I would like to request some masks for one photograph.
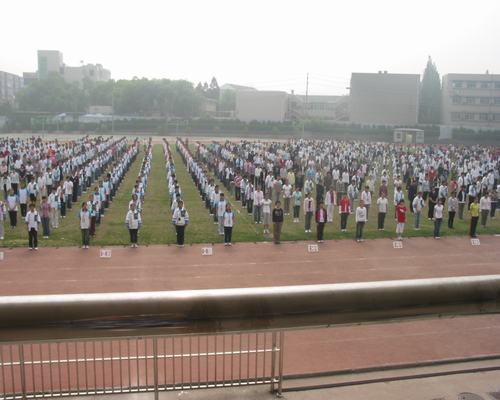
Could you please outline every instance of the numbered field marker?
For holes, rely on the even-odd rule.
[[[110,249],[100,249],[100,258],[111,258],[112,256],[112,250]]]
[[[393,248],[396,249],[402,249],[403,247],[403,243],[400,241],[393,241]]]
[[[317,244],[309,244],[308,247],[308,252],[311,253],[319,252],[319,248]]]
[[[203,256],[212,256],[213,254],[213,248],[211,247],[203,247],[201,250],[202,257]]]
[[[480,240],[477,238],[472,238],[471,241],[471,245],[476,246],[480,246]]]

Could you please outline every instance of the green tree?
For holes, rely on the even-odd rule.
[[[426,124],[439,124],[441,120],[441,86],[440,77],[435,64],[432,61],[431,57],[429,57],[424,73],[421,84],[419,106],[419,123]]]
[[[62,77],[56,73],[52,73],[45,79],[34,82],[22,90],[18,95],[19,108],[24,111],[60,113],[67,112],[84,112],[88,106],[88,98],[83,90],[78,87],[78,85],[66,83]]]

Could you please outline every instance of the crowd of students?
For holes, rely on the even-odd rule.
[[[15,139],[8,138],[0,141],[0,174],[2,178],[0,185],[1,196],[0,203],[0,241],[6,236],[4,224],[8,214],[11,231],[16,229],[19,209],[22,217],[27,226],[29,248],[38,250],[38,231],[41,225],[44,239],[48,239],[52,230],[58,229],[60,220],[66,217],[73,204],[79,201],[83,193],[90,192],[88,201],[84,201],[78,213],[79,222],[82,233],[82,248],[88,248],[90,236],[95,235],[95,225],[99,223],[111,201],[124,175],[137,153],[137,141],[130,146],[125,138],[95,138],[85,137],[79,140],[64,142],[54,141],[44,141],[39,138]]]
[[[368,220],[371,207],[376,209],[378,230],[384,230],[387,212],[393,207],[397,238],[402,240],[408,211],[414,214],[414,229],[419,230],[422,212],[427,208],[427,218],[433,221],[435,238],[440,239],[443,219],[447,216],[448,228],[454,229],[455,216],[463,221],[466,211],[470,217],[469,235],[476,238],[478,220],[485,227],[489,218],[495,218],[499,185],[499,149],[480,146],[467,147],[450,145],[416,146],[382,143],[369,143],[328,140],[308,140],[301,139],[280,143],[268,143],[247,141],[204,144],[196,143],[195,156],[189,155],[188,166],[215,219],[220,217],[218,205],[221,191],[214,178],[222,182],[225,192],[231,194],[253,217],[255,224],[263,224],[263,234],[269,233],[269,221],[278,222],[274,240],[278,243],[281,226],[281,199],[284,203],[283,215],[287,216],[293,207],[293,223],[299,223],[302,208],[305,233],[311,233],[312,221],[317,222],[316,235],[319,242],[323,241],[325,225],[333,222],[336,207],[340,216],[340,232],[346,232],[349,215],[354,214],[356,229],[355,239],[362,243],[364,227]],[[394,192],[392,202],[388,200],[389,186]],[[273,203],[277,213],[274,219]],[[227,204],[227,194],[222,200]],[[185,147],[181,152],[190,153]]]

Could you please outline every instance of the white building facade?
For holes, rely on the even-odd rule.
[[[441,118],[443,124],[452,126],[482,129],[500,129],[500,74],[445,74],[442,79],[442,111]]]

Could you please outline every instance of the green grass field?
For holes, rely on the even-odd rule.
[[[175,244],[175,233],[170,220],[170,210],[162,145],[156,144],[153,148],[153,159],[142,216],[143,226],[139,233],[139,245],[160,244]],[[190,215],[190,223],[186,230],[186,243],[213,243],[222,242],[223,237],[218,235],[212,217],[210,217],[188,172],[175,148],[175,143],[171,139],[170,146],[176,169],[177,177],[182,189],[186,207]],[[124,225],[124,221],[132,190],[142,162],[143,152],[140,152],[123,181],[114,199],[97,229],[95,239],[91,240],[91,245],[126,245],[129,241],[128,232]],[[65,219],[61,220],[59,229],[53,230],[49,239],[41,239],[41,226],[39,232],[39,247],[54,246],[80,246],[80,233],[77,215],[79,206],[75,203]],[[238,212],[233,230],[233,242],[253,242],[271,240],[273,235],[264,235],[262,225],[254,225],[252,216],[247,214],[246,209],[242,209],[241,203],[235,201],[234,195],[225,193]],[[377,230],[376,211],[372,205],[370,216],[364,232],[365,238],[395,238],[395,224],[392,206],[387,215],[384,232]],[[312,233],[304,233],[304,219],[302,213],[300,223],[293,223],[291,215],[286,217],[283,227],[282,240],[315,240],[316,236],[314,223]],[[18,228],[10,230],[8,219],[5,223],[5,240],[0,245],[4,247],[14,247],[27,246],[27,232],[23,221],[18,221]],[[354,214],[348,218],[348,233],[340,233],[340,220],[337,208],[333,223],[325,225],[325,239],[353,239],[355,228]],[[413,230],[413,215],[408,211],[404,236],[433,236],[433,221],[427,221],[425,208],[421,221],[421,231]],[[441,230],[441,236],[458,235],[468,235],[469,216],[463,221],[455,220],[455,230],[447,229],[445,217]],[[500,234],[500,219],[489,219],[486,227],[478,227],[478,234]],[[390,191],[388,198],[392,199],[393,195]],[[86,199],[86,194],[81,198]]]

